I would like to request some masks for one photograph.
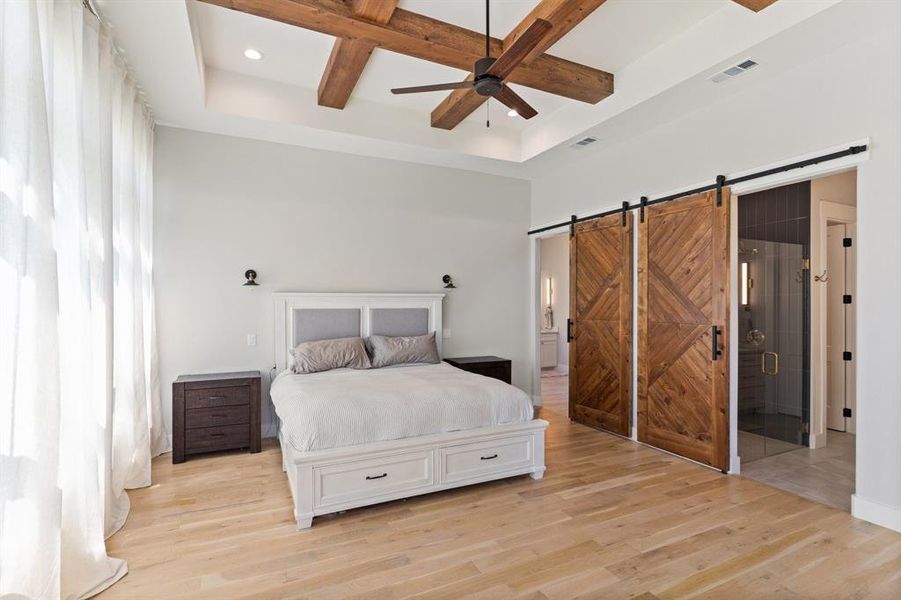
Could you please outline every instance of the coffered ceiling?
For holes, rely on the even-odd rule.
[[[277,7],[332,5],[342,0],[169,0],[154,2],[97,2],[148,95],[158,123],[301,145],[522,176],[524,162],[579,137],[584,132],[739,56],[744,50],[817,14],[838,0],[804,2],[780,1],[756,13],[731,0],[611,0],[585,3],[597,6],[545,51],[549,55],[614,75],[615,93],[595,104],[517,84],[511,75],[511,88],[539,112],[533,119],[507,117],[508,109],[492,98],[448,130],[431,126],[433,113],[448,92],[392,95],[391,88],[464,80],[470,71],[376,47],[342,109],[321,106],[318,92],[336,37],[262,16]],[[483,34],[486,8],[482,0],[400,0],[396,9]],[[491,32],[498,44],[540,4],[537,0],[493,0],[491,4]],[[260,51],[263,60],[249,60],[244,53],[248,48]],[[767,0],[740,0],[748,4]]]

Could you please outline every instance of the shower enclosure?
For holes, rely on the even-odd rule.
[[[740,198],[738,268],[739,285],[738,332],[739,359],[738,407],[739,453],[744,463],[809,445],[810,398],[809,321],[810,317],[809,246],[809,198],[804,202],[803,189],[791,193],[780,188]]]

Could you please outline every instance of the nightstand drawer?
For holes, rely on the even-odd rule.
[[[494,356],[476,356],[473,357],[445,358],[444,361],[451,365],[466,371],[497,379],[509,384],[511,383],[511,361]]]
[[[482,367],[471,368],[471,372],[488,377],[500,380],[509,383],[508,368],[501,366],[486,366]]]
[[[188,429],[230,425],[245,424],[250,422],[250,414],[249,407],[245,405],[237,405],[233,406],[224,406],[216,408],[212,408],[190,409],[186,411],[185,424]]]
[[[185,447],[187,451],[210,451],[222,449],[249,446],[250,442],[250,429],[248,424],[192,429],[185,431]]]
[[[236,405],[245,405],[250,403],[250,389],[246,386],[239,386],[237,387],[226,387],[186,390],[185,395],[185,408],[190,409],[211,408]]]

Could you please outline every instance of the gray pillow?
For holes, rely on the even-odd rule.
[[[306,374],[319,372],[339,368],[368,369],[370,366],[370,362],[363,339],[358,337],[305,342],[300,344],[291,352],[294,357],[294,363],[292,369],[295,373]]]
[[[402,336],[394,337],[375,335],[368,337],[368,348],[370,352],[372,367],[377,368],[399,364],[422,363],[439,363],[440,361],[435,339],[435,332],[426,335],[418,336]]]

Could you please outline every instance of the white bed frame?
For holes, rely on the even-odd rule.
[[[294,513],[299,529],[310,528],[313,517],[359,507],[528,473],[534,479],[542,479],[544,472],[544,435],[548,422],[537,419],[526,423],[483,428],[308,452],[299,452],[290,445],[278,428],[284,469],[287,474],[294,502]],[[359,308],[361,312],[361,336],[367,337],[371,330],[370,310],[382,308],[427,308],[429,312],[429,327],[434,333],[441,353],[442,322],[441,311],[444,294],[274,293],[276,364],[280,372],[286,368],[294,332],[293,309],[340,308]]]

